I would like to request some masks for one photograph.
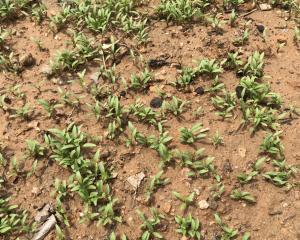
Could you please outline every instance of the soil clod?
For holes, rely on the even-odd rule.
[[[160,108],[161,107],[163,102],[162,98],[156,97],[154,97],[150,102],[150,106],[153,108]]]

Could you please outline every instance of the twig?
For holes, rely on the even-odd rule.
[[[43,240],[55,226],[56,224],[56,219],[54,215],[52,214],[45,223],[41,226],[39,230],[35,235],[33,238],[33,240]]]
[[[249,15],[258,10],[257,8],[254,9],[244,14],[240,15],[240,17],[245,17]]]

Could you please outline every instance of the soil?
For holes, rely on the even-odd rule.
[[[223,120],[215,114],[215,109],[211,103],[209,93],[203,91],[209,84],[206,79],[199,78],[193,86],[194,90],[189,93],[182,92],[170,85],[178,76],[178,66],[194,66],[194,61],[205,58],[224,59],[229,51],[239,49],[232,45],[232,40],[239,36],[244,22],[251,20],[249,43],[242,47],[243,60],[257,50],[265,52],[265,76],[262,81],[269,82],[272,90],[280,94],[284,100],[284,106],[300,106],[300,51],[293,41],[294,21],[285,20],[285,11],[278,9],[263,12],[259,10],[238,20],[238,26],[233,28],[225,24],[223,35],[211,34],[211,27],[196,23],[180,25],[168,24],[164,21],[151,20],[149,29],[150,43],[138,48],[146,61],[151,63],[151,70],[156,80],[147,92],[138,92],[126,91],[121,85],[114,89],[119,96],[122,106],[127,106],[139,98],[148,106],[153,105],[153,99],[159,97],[153,89],[163,88],[167,94],[190,102],[189,109],[178,118],[168,114],[166,123],[169,133],[173,138],[172,145],[181,150],[194,150],[190,146],[181,144],[179,140],[179,127],[190,127],[199,121],[210,129],[206,141],[194,144],[198,148],[205,147],[205,153],[215,158],[214,164],[222,177],[225,190],[220,201],[214,202],[210,197],[210,187],[217,182],[212,178],[204,178],[189,179],[186,175],[187,171],[178,164],[174,164],[166,168],[164,176],[170,179],[170,183],[156,192],[151,207],[155,207],[167,217],[161,232],[165,239],[182,239],[176,231],[175,215],[181,215],[180,202],[173,197],[172,190],[187,195],[193,191],[197,193],[195,204],[188,209],[202,224],[202,233],[205,239],[216,239],[221,230],[215,223],[213,214],[218,212],[225,223],[242,233],[247,232],[251,233],[251,239],[266,240],[300,239],[300,189],[295,187],[288,191],[284,188],[279,188],[259,177],[251,183],[242,186],[242,190],[249,192],[258,199],[256,204],[247,204],[241,201],[235,201],[230,198],[231,191],[239,185],[235,176],[246,170],[260,157],[259,146],[268,131],[260,130],[253,136],[248,129],[238,129],[242,118],[241,112],[236,110],[232,119]],[[60,79],[47,78],[42,72],[43,67],[54,57],[56,52],[67,47],[71,37],[64,31],[53,34],[46,19],[39,26],[28,18],[23,17],[14,21],[0,24],[15,31],[15,35],[7,42],[16,55],[31,54],[35,60],[19,75],[7,72],[0,73],[0,90],[19,83],[27,101],[34,109],[30,120],[11,119],[8,112],[0,110],[0,141],[6,146],[5,155],[11,159],[15,156],[22,162],[24,171],[30,171],[33,162],[31,158],[21,161],[26,152],[26,139],[34,139],[42,143],[44,134],[50,128],[64,129],[71,122],[81,125],[83,131],[92,136],[105,136],[106,126],[102,121],[98,122],[86,104],[94,102],[91,95],[83,90],[75,79],[69,84],[61,84]],[[115,226],[115,233],[125,233],[129,239],[139,239],[141,232],[139,228],[141,222],[136,212],[137,208],[149,215],[149,207],[144,200],[144,194],[149,182],[150,177],[159,172],[159,157],[155,151],[144,147],[127,148],[122,140],[114,141],[104,138],[96,148],[110,153],[107,159],[117,173],[117,177],[111,184],[112,191],[119,201],[119,207],[123,221]],[[55,198],[51,194],[55,178],[67,180],[71,172],[54,162],[48,156],[39,159],[36,173],[29,177],[15,177],[8,171],[6,189],[12,196],[11,201],[22,209],[26,209],[32,221],[40,208],[49,203],[55,204]],[[112,231],[96,224],[78,223],[83,210],[83,204],[78,195],[74,194],[64,203],[71,225],[66,231],[67,239],[103,239]],[[296,118],[292,121],[282,125],[282,141],[287,164],[296,166],[300,164],[300,119]],[[62,110],[58,110],[58,117],[48,118],[41,106],[37,104],[36,99],[59,100],[58,86],[80,97],[81,109],[75,109],[67,106]],[[116,67],[117,73],[125,79],[129,81],[131,75],[141,71],[129,55],[125,55]],[[239,81],[234,71],[224,71],[219,77],[229,91],[234,93]],[[146,176],[136,192],[125,179],[140,172],[144,172]],[[136,121],[135,126],[142,132],[150,135],[156,131],[154,127]],[[48,9],[48,16],[57,12],[60,8],[55,0],[44,1]],[[211,139],[217,131],[223,138],[224,144],[216,148],[211,143]],[[91,84],[91,77],[97,68],[92,64],[87,66],[86,83]],[[12,97],[10,107],[22,107],[23,101]],[[40,39],[47,50],[42,52],[31,39]],[[205,209],[200,209],[197,202],[207,200],[211,207]],[[198,119],[192,114],[200,105],[203,109],[203,113]],[[267,28],[267,37],[265,42],[257,26]],[[149,10],[159,2],[154,1],[144,8]],[[277,51],[278,42],[286,42],[285,46]],[[54,230],[45,239],[56,239]],[[291,181],[300,182],[299,173]],[[152,109],[159,112],[159,108]]]

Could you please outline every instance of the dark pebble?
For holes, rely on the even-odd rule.
[[[162,99],[158,97],[155,97],[151,100],[150,105],[152,108],[160,108],[162,106],[163,100]]]
[[[236,76],[240,78],[244,76],[244,71],[241,69],[236,72]]]
[[[201,87],[197,87],[195,90],[195,93],[198,95],[203,95],[205,92],[204,88],[200,86]]]
[[[126,90],[125,92],[124,90],[120,92],[120,97],[125,97],[126,95]]]
[[[265,29],[266,28],[262,25],[256,25],[257,29],[260,33],[263,33]]]
[[[244,88],[242,86],[238,85],[235,90],[236,91],[236,95],[238,99],[241,99],[242,97],[242,93]]]
[[[167,64],[167,62],[163,59],[151,59],[150,61],[149,59],[148,65],[149,67],[154,68],[159,68]]]

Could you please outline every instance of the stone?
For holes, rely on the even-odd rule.
[[[201,87],[197,87],[195,90],[195,93],[198,95],[203,95],[205,92],[204,88],[200,86]]]
[[[200,200],[198,203],[200,209],[203,210],[208,209],[210,205],[209,204],[206,200]]]
[[[154,97],[150,102],[150,107],[155,108],[159,108],[161,107],[163,102],[162,98],[158,97]]]
[[[259,7],[261,11],[268,11],[272,9],[272,6],[270,4],[262,3],[263,4],[259,4]]]
[[[53,75],[53,73],[52,69],[49,65],[45,65],[41,67],[40,73],[41,73],[47,76],[48,77],[52,75]]]
[[[162,210],[166,213],[170,213],[172,208],[172,206],[170,202],[168,202],[164,203],[164,205],[162,206]]]
[[[138,173],[127,178],[127,181],[134,189],[136,191],[140,185],[142,181],[145,177],[145,174],[143,172],[139,172],[141,173]]]
[[[22,56],[21,56],[19,60],[21,65],[24,67],[30,67],[34,65],[35,65],[36,61],[36,60],[32,55],[30,52],[29,54],[25,54]]]

